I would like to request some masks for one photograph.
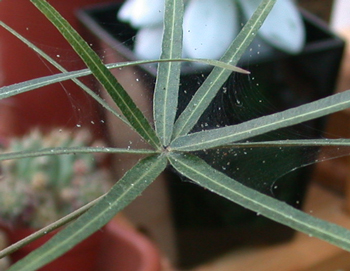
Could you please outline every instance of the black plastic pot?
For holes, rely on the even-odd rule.
[[[300,54],[292,56],[267,47],[262,41],[255,42],[242,59],[240,65],[251,71],[251,76],[232,74],[193,130],[196,131],[234,124],[303,104],[329,95],[333,92],[345,43],[328,30],[326,25],[307,13],[303,12],[307,36],[306,46]],[[172,173],[167,181],[172,204],[179,258],[178,265],[182,267],[191,267],[236,246],[272,243],[288,240],[294,235],[292,230],[247,210],[196,185],[187,180],[181,182],[182,177]],[[275,148],[237,148],[198,152],[198,155],[214,167],[248,186],[286,202],[296,207],[300,207],[313,167],[300,167],[316,160],[317,148]],[[132,51],[133,41],[136,31],[129,26],[116,20],[117,11],[120,5],[112,4],[85,9],[78,12],[78,16],[83,24],[101,41],[101,48],[113,53],[115,57],[108,61],[136,60]],[[316,138],[321,136],[324,118],[254,138],[250,141],[281,139]],[[198,87],[203,82],[210,71],[204,70],[199,72],[191,67],[185,67],[181,79],[179,106],[179,113],[183,110]],[[142,92],[150,94],[154,83],[156,69],[155,65],[145,65],[134,71],[144,83]],[[267,48],[268,55],[262,54],[263,48]]]

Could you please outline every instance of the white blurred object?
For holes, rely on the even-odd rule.
[[[164,0],[127,0],[123,5],[118,13],[118,18],[122,21],[129,22],[134,28],[152,27],[162,23],[164,14]]]
[[[239,30],[238,27],[236,4],[231,0],[192,0],[186,8],[184,16],[183,31],[184,29],[184,38],[183,45],[184,55],[193,58],[205,58],[216,59],[220,58],[237,34]]]
[[[238,19],[237,4],[241,5],[245,17],[248,20],[254,12],[261,0],[186,0],[184,19],[183,53],[184,57],[200,58],[219,59],[236,36],[240,27]],[[137,56],[143,59],[148,59],[159,58],[161,51],[161,46],[164,10],[164,6],[165,0],[127,0],[123,5],[118,14],[118,17],[121,21],[128,22],[134,27],[140,29],[136,37],[135,51]],[[304,25],[300,14],[293,0],[278,0],[263,25],[258,34],[265,42],[278,49],[294,55],[303,49],[305,41],[305,34]]]
[[[330,25],[333,29],[337,31],[343,29],[350,28],[350,1],[348,0],[334,0],[332,14],[331,13]]]
[[[157,26],[159,27],[147,28],[143,28],[139,30],[136,36],[135,41],[134,51],[136,56],[140,59],[159,59],[161,54],[161,47],[162,41],[163,27],[161,26]]]
[[[126,22],[130,22],[132,16],[134,5],[136,1],[137,0],[128,0],[122,5],[117,15],[117,18],[121,21]]]
[[[303,49],[305,41],[305,33],[303,21],[301,15],[292,0],[278,0],[263,24],[258,33],[266,42],[279,49],[288,53],[295,54],[299,52]],[[260,2],[259,0],[242,0],[240,3],[246,18],[250,18],[258,6]]]

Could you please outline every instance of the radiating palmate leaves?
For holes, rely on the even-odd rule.
[[[346,91],[306,104],[302,105],[298,107],[286,110],[282,112],[258,118],[239,124],[211,130],[194,133],[180,137],[174,140],[170,146],[172,150],[192,151],[216,147],[238,141],[248,139],[255,136],[285,127],[291,126],[303,122],[330,114],[350,107],[350,91]]]
[[[25,258],[25,260],[18,262],[10,267],[10,271],[19,270],[35,270],[48,263],[62,254],[106,224],[110,220],[122,209],[137,197],[165,168],[167,164],[167,160],[164,155],[147,157],[142,160],[124,175],[124,177],[115,184],[110,191],[91,208],[74,222],[58,233],[48,242]]]
[[[213,70],[199,88],[185,109],[178,118],[174,126],[174,131],[173,138],[189,133],[198,120],[215,96],[221,87],[226,81],[230,75],[229,71],[218,68],[214,68]],[[277,0],[262,0],[257,9],[242,30],[237,36],[221,59],[221,61],[235,65],[236,65],[241,57],[257,34],[259,28],[260,28],[276,1]]]
[[[57,26],[88,66],[91,71],[107,89],[121,108],[123,113],[137,131],[154,147],[154,151],[135,150],[135,153],[142,153],[149,156],[140,161],[137,165],[127,172],[121,180],[115,184],[111,190],[88,211],[43,246],[13,266],[8,270],[34,270],[54,259],[94,232],[109,221],[117,212],[123,208],[148,186],[165,168],[169,160],[174,168],[200,185],[241,205],[295,229],[328,241],[350,251],[350,232],[336,225],[320,220],[238,183],[224,174],[212,168],[197,157],[183,152],[208,148],[259,147],[259,145],[275,147],[287,145],[312,146],[348,146],[348,140],[313,140],[240,143],[228,144],[260,134],[331,113],[350,106],[350,98],[349,93],[335,95],[314,103],[230,127],[187,135],[193,126],[231,72],[215,68],[203,86],[176,123],[172,137],[171,148],[162,149],[161,143],[167,143],[169,134],[172,129],[172,123],[164,123],[164,117],[155,111],[155,118],[159,123],[168,127],[163,131],[158,130],[161,140],[139,110],[135,115],[132,111],[137,108],[128,95],[119,84],[113,85],[116,81],[92,50],[55,10],[45,0],[31,0]],[[262,0],[258,9],[221,60],[229,64],[237,63],[239,58],[255,35],[258,29],[274,4],[275,0]],[[165,33],[174,33],[174,39],[163,41],[162,51],[169,53],[171,58],[172,48],[181,48],[180,39],[180,31],[173,29],[177,22],[171,20],[178,16],[176,20],[182,17],[182,14],[171,17]],[[73,149],[47,149],[33,152],[7,154],[1,159],[42,155],[52,151],[56,154],[74,153]],[[169,115],[176,102],[172,103],[169,98],[178,91],[172,88],[162,99],[171,105],[163,106],[162,112]],[[169,82],[176,82],[178,74],[168,71],[164,76],[162,85],[167,86]],[[182,4],[180,0],[166,1],[172,11],[178,5]],[[109,152],[107,148],[103,149],[91,149],[91,151]],[[109,149],[112,152],[126,151],[118,149]],[[16,93],[16,87],[12,86],[10,92]],[[64,72],[63,77],[72,75]],[[163,90],[159,86],[155,92]],[[75,149],[84,152],[88,149]],[[77,78],[77,73],[71,78]],[[153,152],[160,152],[152,156]]]
[[[156,83],[153,102],[154,119],[156,131],[164,147],[167,146],[170,142],[172,136],[173,126],[175,119],[177,108],[178,97],[180,78],[181,63],[164,62],[158,64]],[[178,58],[182,57],[182,38],[183,5],[183,0],[165,0],[164,27],[162,50],[161,59]],[[174,41],[170,43],[169,41]]]

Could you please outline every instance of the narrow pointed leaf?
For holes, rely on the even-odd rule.
[[[13,84],[8,86],[0,87],[0,100],[6,98],[19,94],[43,87],[49,85],[89,75],[92,73],[90,69],[80,69],[82,70],[68,72],[64,72],[57,74],[37,78],[19,83]],[[234,66],[218,61],[213,60],[197,59],[191,59],[181,58],[179,59],[150,60],[127,62],[115,63],[105,65],[109,69],[119,68],[123,67],[160,62],[197,62],[220,67],[232,70],[237,72],[244,73],[249,73],[249,72]],[[121,116],[112,109],[111,109],[113,114],[119,117]],[[106,102],[100,102],[103,107],[110,107],[104,103]],[[94,93],[93,98],[98,97],[98,101],[102,99],[95,94]],[[120,118],[124,119],[123,117]]]
[[[339,147],[346,147],[350,146],[350,139],[330,139],[325,138],[321,139],[310,139],[288,140],[278,140],[268,141],[248,142],[232,143],[232,144],[220,146],[223,148],[253,148],[286,147],[322,147],[326,146],[326,147],[330,146]]]
[[[101,147],[73,147],[65,148],[62,147],[58,148],[47,148],[39,150],[23,151],[19,152],[3,153],[0,154],[0,161],[6,160],[26,158],[33,157],[59,155],[65,155],[83,153],[115,153],[138,154],[143,154],[147,155],[152,154],[156,154],[156,152],[152,150],[142,149],[125,149],[121,148]]]
[[[277,113],[255,119],[239,124],[216,129],[199,132],[180,137],[173,141],[170,147],[175,150],[192,151],[216,147],[247,139],[259,135],[275,130],[293,125],[330,114],[350,107],[350,90],[349,90],[319,100]]]
[[[202,85],[197,91],[188,105],[178,118],[175,124],[173,138],[189,133],[200,117],[213,99],[220,88],[225,82],[232,72],[218,68],[214,68]],[[243,54],[256,35],[259,29],[272,8],[276,0],[263,0],[260,4],[256,11],[230,46],[220,61],[234,65],[236,65]]]
[[[177,62],[163,62],[158,64],[157,78],[154,95],[154,116],[156,131],[164,147],[169,144],[171,137],[176,114],[179,88],[181,63]],[[161,59],[167,59],[180,58],[182,54],[182,37],[183,5],[183,0],[165,0],[164,29],[162,44],[162,50]]]
[[[167,159],[163,155],[148,157],[139,162],[139,163],[126,173],[124,177],[113,186],[111,190],[90,209],[75,221],[57,234],[45,244],[22,260],[10,267],[9,271],[24,270],[29,271],[36,270],[58,257],[67,251],[106,224],[110,220],[122,209],[126,206],[133,200],[163,171],[167,164]]]
[[[350,252],[350,231],[337,225],[325,221],[311,216],[290,206],[285,203],[267,196],[243,185],[211,167],[202,160],[193,155],[175,154],[171,154],[169,157],[170,162],[175,169],[185,176],[201,186],[230,200],[238,204],[278,222],[299,231],[326,241],[344,249]]]
[[[58,29],[89,68],[98,81],[101,83],[112,98],[131,125],[149,144],[155,148],[160,148],[160,142],[155,132],[146,118],[117,80],[109,71],[102,62],[102,61],[98,56],[76,31],[71,26],[50,4],[43,0],[30,0],[51,22]]]
[[[32,90],[56,83],[66,81],[71,79],[80,77],[85,76],[91,73],[86,69],[82,70],[65,73],[61,73],[47,76],[43,77],[37,78],[23,82],[14,84],[8,86],[0,87],[0,99],[3,99]]]

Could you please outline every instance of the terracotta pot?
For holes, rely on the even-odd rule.
[[[56,271],[60,270],[71,271],[93,271],[97,270],[110,271],[161,271],[161,259],[158,251],[153,244],[146,237],[139,233],[131,227],[119,221],[113,220],[102,229],[98,231],[66,253],[51,263],[38,270],[43,271]],[[50,239],[56,232],[54,231],[11,254],[11,260],[15,262],[21,259]],[[14,243],[34,232],[32,229],[24,229],[10,230],[6,230],[9,243]]]
[[[161,270],[161,258],[158,250],[150,240],[129,226],[124,223],[121,223],[114,220],[107,224],[105,228],[98,261],[96,267],[96,271],[159,271]]]
[[[103,231],[98,231],[66,253],[59,258],[55,260],[49,264],[38,270],[41,271],[51,271],[62,270],[62,268],[67,271],[76,271],[80,270],[93,271],[98,255],[98,251],[101,243],[101,239],[103,235]],[[38,239],[24,247],[13,253],[10,256],[12,262],[16,262],[28,255],[28,254],[42,245],[55,235],[58,231],[54,231]],[[17,242],[35,232],[35,230],[26,228],[7,230],[7,234],[8,240],[11,244]]]

